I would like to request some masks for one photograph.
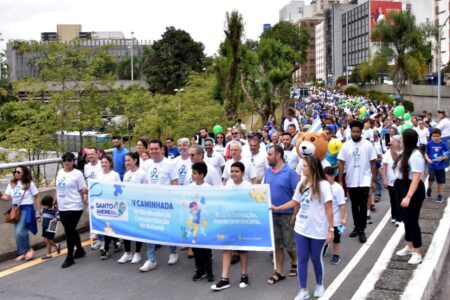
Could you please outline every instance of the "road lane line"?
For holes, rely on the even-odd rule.
[[[319,298],[323,300],[330,299],[336,291],[341,285],[351,272],[356,266],[365,254],[381,232],[384,227],[389,221],[391,217],[391,210],[389,209],[383,218],[364,244],[361,247],[358,251],[332,283],[327,287],[323,297]]]
[[[7,276],[15,273],[29,268],[47,261],[49,260],[43,260],[39,257],[32,260],[13,267],[0,272],[0,279]],[[54,253],[52,258],[54,258],[63,255],[67,253],[67,248],[61,250],[60,254],[58,254]],[[82,242],[82,246],[84,247],[91,244],[91,240],[87,240],[87,241]]]

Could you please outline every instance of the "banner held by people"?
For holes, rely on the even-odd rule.
[[[126,239],[152,243],[203,248],[262,251],[269,251],[273,250],[272,216],[269,210],[271,202],[270,198],[269,185],[262,185],[247,187],[227,187],[153,186],[125,183],[115,184],[96,181],[89,181],[89,198],[90,220],[92,232]]]

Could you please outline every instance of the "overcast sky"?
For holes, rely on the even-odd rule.
[[[261,34],[264,22],[274,24],[278,22],[279,10],[291,0],[183,0],[140,0],[9,0],[0,0],[0,31],[4,40],[0,46],[5,49],[5,42],[10,39],[31,39],[40,40],[40,32],[56,32],[56,24],[82,24],[82,31],[122,31],[128,38],[133,30],[137,39],[142,40],[155,40],[159,39],[167,26],[172,26],[189,32],[194,40],[202,42],[205,46],[206,54],[211,55],[216,53],[219,44],[225,38],[223,33],[226,12],[237,10],[242,14],[245,22],[245,37],[255,39]],[[306,0],[305,3],[310,3],[310,0]]]

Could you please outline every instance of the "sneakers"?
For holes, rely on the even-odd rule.
[[[215,277],[214,277],[213,273],[208,273],[206,276],[208,282],[210,282],[214,281]]]
[[[136,264],[140,262],[142,258],[141,257],[140,253],[134,253],[133,258],[132,256],[131,264]]]
[[[122,256],[117,262],[121,264],[128,262],[130,262],[134,256],[130,253],[125,252]]]
[[[316,284],[315,291],[314,289],[314,294],[313,294],[315,298],[317,298],[322,297],[325,291],[324,286],[322,285]]]
[[[349,235],[350,239],[351,238],[355,237],[359,235],[359,231],[357,231],[356,229],[352,231]]]
[[[146,272],[157,268],[157,262],[155,261],[151,262],[153,261],[146,260],[143,266],[142,266],[138,269],[142,272]]]
[[[366,236],[364,232],[360,232],[359,235],[359,239],[360,243],[365,243],[367,239],[366,240]]]
[[[333,255],[331,260],[331,264],[334,265],[335,265],[339,264],[340,260],[340,256],[338,255]]]
[[[394,224],[396,223],[396,220],[395,219],[391,219],[391,221],[390,222]]]
[[[230,287],[230,283],[228,278],[221,278],[221,280],[217,283],[211,286],[211,289],[215,291],[218,291],[229,288]]]
[[[426,195],[428,198],[431,197],[432,189],[431,188],[427,188]]]
[[[170,253],[169,256],[168,263],[169,265],[173,265],[177,263],[178,261],[178,254],[176,253]]]
[[[61,268],[67,268],[73,265],[74,263],[75,265],[75,262],[73,258],[66,258],[62,265],[61,264]]]
[[[413,249],[408,247],[409,246],[405,246],[404,248],[396,252],[396,255],[399,256],[404,256],[408,255],[413,254]]]
[[[40,258],[43,260],[46,260],[52,258],[52,255],[50,254],[46,254]]]
[[[438,203],[442,203],[443,202],[443,198],[442,195],[438,195],[436,201]]]
[[[375,195],[375,202],[378,203],[380,201],[381,195]]]
[[[367,224],[373,224],[370,214],[369,216],[368,214],[367,219]]]
[[[400,226],[402,222],[400,221],[396,221],[395,224],[396,227],[399,227]]]
[[[241,274],[241,277],[239,285],[240,288],[246,288],[249,284],[249,278],[247,274]]]
[[[202,273],[196,272],[192,278],[193,281],[198,281],[204,278],[206,278],[206,273]]]
[[[414,265],[419,264],[422,262],[422,257],[420,253],[413,253],[411,257],[408,261],[408,264]]]
[[[106,250],[102,249],[101,251],[100,249],[101,256],[100,254],[100,259],[103,260],[107,260],[109,258],[109,254]]]
[[[309,299],[310,297],[308,290],[304,289],[301,289],[298,293],[296,297],[295,296],[295,300],[302,300]]]
[[[91,249],[94,250],[98,250],[100,249],[102,245],[102,241],[98,240],[97,239],[95,243],[91,245]]]

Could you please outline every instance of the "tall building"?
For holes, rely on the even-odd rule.
[[[441,62],[441,66],[445,66],[446,64],[450,62],[450,22],[448,19],[450,16],[450,0],[434,0],[434,10],[435,14],[434,19],[434,24],[440,28],[442,27],[441,34],[440,54]],[[434,70],[437,70],[438,60],[437,54],[433,56],[435,56],[434,61]],[[412,5],[414,10],[414,3]],[[439,48],[436,49],[439,51]],[[410,1],[415,2],[417,1]]]
[[[57,24],[57,29],[58,41],[68,42],[74,39],[78,38],[81,31],[81,25],[79,24]]]
[[[316,61],[315,66],[316,70],[316,80],[321,80],[325,82],[326,80],[325,52],[324,27],[324,23],[322,20],[315,28],[315,55]]]
[[[304,18],[300,20],[297,24],[301,27],[306,28],[309,34],[309,44],[307,50],[307,55],[305,63],[301,66],[294,79],[297,82],[308,82],[316,79],[316,26],[323,21],[321,17],[317,18],[318,17],[307,17],[309,18]]]
[[[311,3],[312,8],[314,17],[315,16],[319,15],[323,15],[325,10],[332,7],[333,5],[338,4],[347,4],[351,1],[349,0],[312,0]]]
[[[291,2],[280,9],[279,14],[279,20],[282,21],[294,23],[303,18],[312,16],[312,6],[310,5],[305,5],[305,1],[301,1],[293,0]]]

